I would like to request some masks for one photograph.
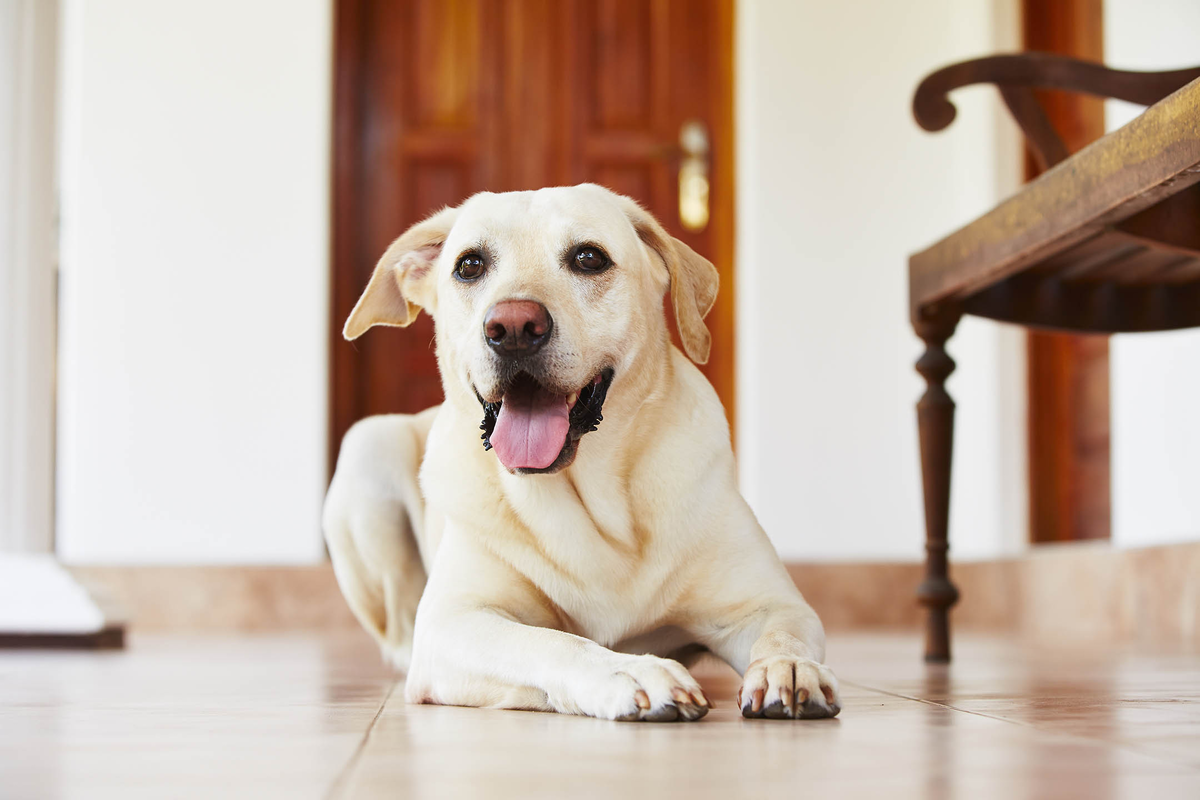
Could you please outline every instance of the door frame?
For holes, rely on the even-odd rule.
[[[360,0],[335,0],[333,26],[333,68],[330,249],[330,307],[328,355],[329,393],[327,448],[327,478],[332,478],[341,444],[338,432],[348,428],[345,417],[352,414],[359,389],[349,360],[340,356],[340,349],[348,346],[341,333],[341,326],[362,287],[357,285],[355,266],[359,258],[356,233],[359,186],[355,155],[361,129],[362,83],[362,17]]]
[[[1108,336],[1031,331],[1027,334],[1029,497],[1030,542],[1035,543],[1111,538],[1111,498],[1109,364]],[[1103,62],[1103,0],[1022,0],[1022,43],[1025,50],[1051,52],[1098,62]],[[1072,153],[1105,134],[1104,104],[1099,98],[1059,94],[1041,95],[1048,118]],[[1026,155],[1026,179],[1032,179],[1039,172],[1033,158]]]
[[[51,553],[54,547],[57,317],[57,196],[58,0],[21,0],[0,5],[0,35],[6,38],[0,50],[0,99],[3,115],[15,124],[0,133],[0,159],[12,168],[0,176],[0,286],[0,414],[0,553]]]

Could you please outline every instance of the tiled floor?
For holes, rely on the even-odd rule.
[[[618,723],[530,713],[404,705],[368,643],[358,637],[133,638],[129,651],[114,653],[0,652],[0,798],[357,797],[451,798],[462,797],[813,797],[964,798],[1077,797],[1200,798],[1200,655],[1091,654],[1028,649],[1005,641],[961,638],[952,668],[925,668],[916,637],[860,635],[832,637],[829,658],[843,679],[844,711],[836,721],[742,721],[731,701],[737,682],[729,671],[713,666],[701,670],[703,684],[720,707],[700,722],[689,724]]]

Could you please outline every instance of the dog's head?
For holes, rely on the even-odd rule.
[[[701,364],[707,360],[711,340],[703,320],[715,300],[718,280],[714,266],[668,232],[633,200],[588,184],[526,192],[475,195],[456,208],[448,208],[413,226],[388,247],[345,325],[344,335],[352,340],[374,325],[407,326],[423,308],[435,318],[438,358],[448,399],[454,391],[476,399],[484,417],[484,439],[507,469],[516,473],[550,473],[573,462],[581,438],[599,424],[607,394],[621,391],[625,373],[647,369],[649,354],[666,352],[668,337],[662,299],[669,287],[682,343],[689,358]]]

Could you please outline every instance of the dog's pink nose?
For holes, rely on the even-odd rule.
[[[533,354],[549,339],[553,325],[549,311],[540,303],[529,300],[507,300],[494,304],[485,315],[484,332],[487,342],[497,354],[506,357],[519,357]]]

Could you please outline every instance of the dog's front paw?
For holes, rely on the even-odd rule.
[[[790,656],[773,656],[753,661],[747,669],[737,698],[744,717],[751,718],[792,719],[814,719],[835,717],[841,711],[837,680],[829,668],[812,660]]]
[[[623,656],[613,663],[610,671],[597,682],[586,687],[579,704],[581,713],[608,719],[627,721],[691,721],[699,719],[709,711],[710,704],[699,685],[684,666],[675,661],[650,655]]]

